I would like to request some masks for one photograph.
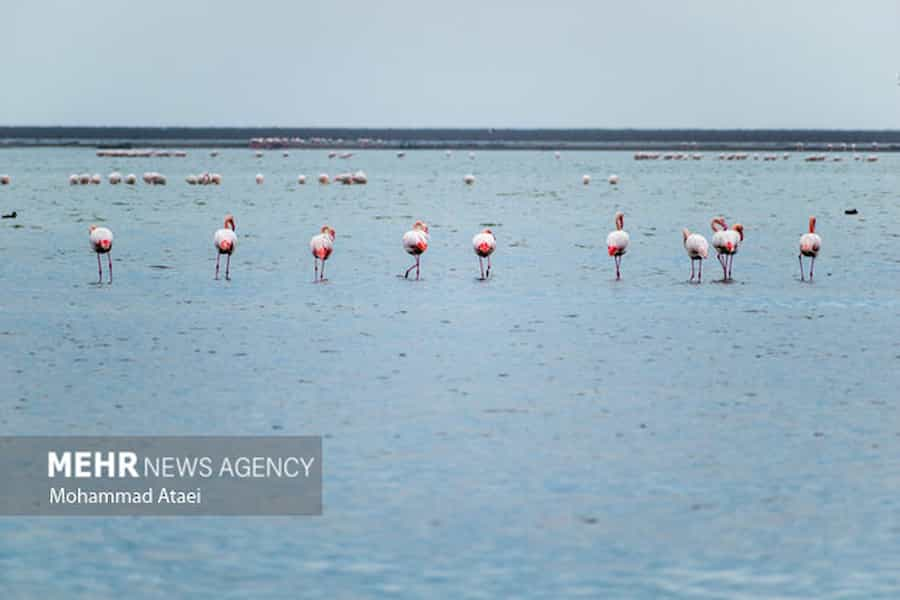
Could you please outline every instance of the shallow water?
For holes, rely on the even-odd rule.
[[[325,152],[269,153],[257,160],[250,151],[191,152],[189,158],[109,159],[81,149],[0,150],[0,171],[13,175],[13,185],[0,188],[0,209],[20,216],[0,222],[0,349],[0,434],[324,434],[325,514],[314,518],[0,518],[0,588],[5,598],[98,598],[393,597],[874,598],[900,595],[900,428],[895,407],[900,361],[898,155],[883,155],[879,163],[723,162],[632,161],[631,154],[492,152],[447,157],[441,152],[358,152],[351,160],[328,159]],[[722,284],[717,262],[706,261],[703,285],[690,285],[680,230],[685,226],[709,236],[708,222],[716,213],[745,224],[746,240],[734,263],[734,283]],[[230,282],[215,281],[212,236],[227,211],[235,214],[239,238]],[[397,277],[411,264],[399,239],[416,218],[429,221],[432,236],[419,283]],[[89,223],[102,223],[114,230],[114,285],[96,285],[96,261],[86,242]],[[813,284],[799,282],[796,244],[810,214],[816,214],[823,247]],[[338,231],[327,284],[315,285],[307,241],[326,221]],[[623,210],[632,242],[618,283],[604,245],[616,210]],[[492,280],[480,282],[470,237],[487,224],[499,239]],[[105,176],[112,171],[168,174],[166,187],[108,185]],[[360,169],[369,173],[368,186],[317,185],[315,175]],[[223,186],[188,187],[183,176],[207,170],[223,173]],[[67,176],[86,171],[104,175],[101,186],[68,186]],[[471,171],[478,179],[470,188],[461,179]],[[605,184],[609,173],[620,175],[619,186]]]

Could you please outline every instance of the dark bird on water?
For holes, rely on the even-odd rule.
[[[17,213],[18,212],[14,211],[8,214],[3,214],[2,217],[4,219],[14,219],[17,217]]]

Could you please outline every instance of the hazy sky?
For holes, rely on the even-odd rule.
[[[854,128],[900,128],[900,0],[833,1],[747,0],[567,1],[415,0],[245,1],[0,0],[3,24],[0,45],[0,124],[295,126],[695,127]]]

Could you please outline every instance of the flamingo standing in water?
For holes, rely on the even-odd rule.
[[[620,273],[621,257],[626,253],[630,238],[627,232],[623,231],[624,215],[621,211],[615,214],[615,220],[616,230],[610,232],[607,238],[607,247],[609,256],[614,257],[616,269],[616,280],[621,279]]]
[[[693,281],[695,276],[694,267],[694,262],[698,260],[699,266],[697,277],[697,282],[700,283],[702,278],[702,261],[708,257],[708,242],[703,236],[697,233],[691,233],[687,228],[682,229],[683,237],[683,241],[685,250],[691,260],[691,272],[690,281]]]
[[[491,261],[490,257],[496,248],[496,240],[494,235],[490,229],[485,229],[473,237],[472,242],[474,251],[478,257],[482,280],[489,278],[491,269]],[[487,270],[485,271],[483,262],[486,257],[487,261]]]
[[[312,237],[310,241],[310,249],[314,259],[315,278],[314,281],[325,281],[325,263],[333,251],[333,247],[335,236],[335,230],[328,225],[324,225],[321,229],[319,234]],[[318,266],[319,261],[321,261],[321,274],[319,273]]]
[[[102,274],[102,263],[100,257],[101,254],[107,254],[108,258],[108,271],[109,283],[112,283],[112,268],[111,251],[113,240],[113,235],[110,229],[91,225],[89,229],[89,237],[91,248],[97,255],[99,280],[98,283],[102,283],[103,279]]]
[[[816,217],[812,215],[809,219],[809,231],[801,236],[799,245],[800,249],[799,260],[800,264],[801,280],[804,280],[803,262],[802,257],[806,256],[811,258],[809,278],[812,282],[813,276],[814,262],[821,248],[821,237],[815,233]]]
[[[740,245],[744,239],[744,229],[742,224],[735,224],[728,228],[725,220],[722,216],[714,218],[711,222],[711,227],[714,233],[712,239],[712,245],[716,250],[718,259],[723,269],[723,281],[728,281],[732,279],[733,256],[738,252]]]
[[[420,274],[420,256],[427,250],[429,242],[429,236],[427,224],[421,221],[416,221],[412,229],[406,232],[403,236],[402,241],[405,251],[409,254],[415,256],[415,263],[404,273],[404,278],[408,278],[411,271],[415,268],[416,272],[416,280],[419,280]]]
[[[218,281],[220,266],[220,258],[223,253],[227,256],[225,280],[230,280],[230,258],[237,244],[237,237],[235,231],[235,222],[234,217],[230,214],[226,214],[224,221],[224,227],[216,231],[214,235],[214,244],[217,250],[217,256],[215,278]]]

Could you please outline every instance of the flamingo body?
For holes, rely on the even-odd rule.
[[[691,274],[690,281],[694,281],[694,262],[699,260],[699,271],[697,280],[700,282],[702,278],[702,261],[708,257],[708,253],[709,245],[706,239],[702,235],[695,233],[690,233],[687,229],[683,229],[683,237],[685,250],[691,260]]]
[[[483,231],[475,235],[472,240],[473,249],[479,260],[479,265],[481,273],[481,279],[485,279],[490,277],[491,265],[491,256],[496,249],[496,239],[493,233],[490,229],[484,229]],[[487,259],[487,269],[485,272],[483,264],[485,259]]]
[[[801,280],[804,280],[803,259],[804,256],[810,258],[810,267],[809,278],[812,282],[815,259],[820,251],[822,242],[821,238],[815,231],[816,221],[816,217],[812,216],[809,219],[809,228],[808,232],[802,235],[799,242],[799,248],[800,252],[799,259],[800,264]]]
[[[236,248],[237,242],[237,237],[235,231],[235,222],[233,216],[229,214],[224,218],[224,228],[217,230],[214,234],[214,245],[217,251],[216,269],[215,278],[218,279],[220,266],[220,259],[223,254],[226,255],[226,280],[230,280],[230,258]]]
[[[627,251],[630,240],[628,233],[623,230],[624,220],[624,214],[621,212],[616,212],[615,219],[616,229],[608,234],[606,242],[609,256],[615,258],[616,272],[616,280],[621,279],[620,268],[621,262],[621,258]]]
[[[712,239],[712,244],[717,253],[717,258],[722,266],[723,270],[723,280],[727,281],[732,279],[732,273],[733,257],[737,253],[744,238],[744,227],[740,224],[734,224],[729,229],[723,217],[715,217],[711,223],[711,227],[714,233]]]
[[[107,254],[108,258],[109,283],[112,283],[112,265],[111,252],[113,241],[113,234],[109,228],[91,225],[89,229],[89,240],[91,248],[97,255],[98,269],[99,278],[98,283],[102,283],[103,279],[102,274],[102,263],[100,257],[101,254]]]
[[[421,256],[427,249],[430,241],[429,237],[427,224],[421,221],[417,221],[411,230],[407,231],[402,238],[402,244],[406,252],[411,255],[415,256],[416,262],[404,273],[404,278],[408,278],[410,272],[414,269],[416,270],[416,279],[418,280],[420,276],[420,260]]]
[[[311,253],[314,257],[315,277],[316,281],[325,281],[325,261],[329,258],[333,251],[335,235],[335,230],[326,224],[321,228],[320,233],[312,237],[309,245]],[[318,264],[321,260],[321,275],[318,270]]]

